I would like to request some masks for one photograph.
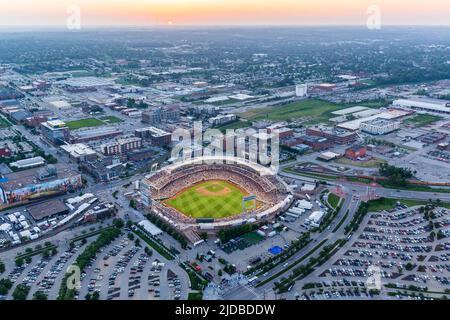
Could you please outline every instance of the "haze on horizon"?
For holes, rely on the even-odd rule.
[[[72,4],[80,7],[82,25],[89,26],[159,26],[163,25],[186,26],[246,25],[260,25],[264,26],[281,25],[365,25],[368,17],[367,9],[374,4],[379,6],[383,25],[450,25],[450,1],[434,0],[302,0],[191,0],[41,0],[0,0],[1,9],[0,14],[0,26],[18,27],[23,26],[65,26],[69,14],[67,10]]]

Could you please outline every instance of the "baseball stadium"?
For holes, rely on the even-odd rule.
[[[142,184],[145,195],[148,199],[148,205],[152,213],[160,216],[181,230],[213,230],[271,218],[289,204],[292,199],[287,185],[266,167],[238,158],[228,158],[201,157],[167,166],[155,173],[148,175]]]

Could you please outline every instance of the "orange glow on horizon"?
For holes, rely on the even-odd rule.
[[[0,0],[2,8],[0,12],[0,25],[57,25],[63,23],[67,17],[67,7],[74,4],[80,6],[83,24],[90,25],[167,25],[170,20],[177,25],[250,25],[254,24],[267,25],[287,24],[292,25],[325,24],[365,24],[367,17],[366,9],[375,2],[381,9],[383,24],[450,24],[450,1],[436,0],[320,0],[80,0],[76,1],[70,0]]]

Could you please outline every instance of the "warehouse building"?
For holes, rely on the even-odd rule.
[[[450,114],[450,101],[444,100],[424,98],[411,98],[409,99],[398,99],[393,102],[393,106],[401,108],[407,108],[432,112],[439,113],[443,113]]]
[[[78,130],[72,133],[70,139],[70,143],[80,143],[99,140],[114,138],[115,137],[123,134],[123,131],[117,128],[113,127],[102,127],[100,128],[89,129],[83,130]]]
[[[400,122],[391,120],[384,119],[378,118],[380,119],[376,119],[369,121],[361,123],[360,129],[365,132],[375,135],[384,135],[399,129],[400,125]]]
[[[37,168],[11,173],[5,174],[0,181],[0,206],[5,205],[20,203],[71,191],[74,191],[82,187],[81,175],[77,172],[62,164],[56,164],[45,167]]]
[[[65,205],[63,201],[59,200],[48,200],[50,201],[45,201],[34,205],[28,206],[26,209],[31,216],[35,221],[39,221],[59,216],[65,215],[69,213],[69,208]]]
[[[97,154],[93,149],[88,146],[84,144],[78,143],[79,144],[74,144],[62,145],[61,148],[69,157],[72,161],[73,160],[78,163],[86,161],[91,161],[96,159],[97,158]]]
[[[353,142],[357,139],[357,135],[355,132],[351,132],[343,129],[329,127],[320,125],[320,126],[311,127],[306,130],[306,134],[312,136],[316,136],[326,138],[333,144],[348,144]]]

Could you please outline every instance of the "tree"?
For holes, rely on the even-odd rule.
[[[133,222],[130,220],[128,220],[126,224],[127,228],[131,229],[133,225]]]
[[[35,292],[33,296],[33,300],[48,300],[48,296],[43,292],[39,290]]]
[[[140,241],[139,237],[138,239],[137,237],[135,240],[135,245],[136,247],[140,247],[141,246]]]
[[[6,295],[12,287],[13,284],[11,280],[9,279],[0,279],[0,295]]]
[[[123,220],[119,218],[115,218],[113,221],[113,225],[117,228],[120,229],[124,227],[124,222]]]
[[[30,287],[24,284],[18,284],[14,290],[12,295],[14,300],[26,300],[28,294],[30,290]]]
[[[98,291],[94,291],[94,293],[92,295],[91,300],[99,300],[100,296],[100,295]]]
[[[24,262],[23,258],[19,258],[15,260],[15,263],[17,267],[21,267],[24,263]]]

